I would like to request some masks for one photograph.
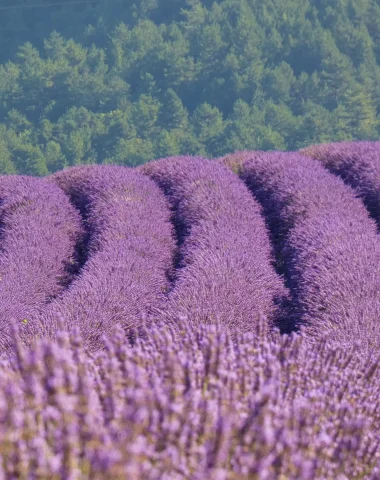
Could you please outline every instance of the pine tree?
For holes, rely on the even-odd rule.
[[[164,97],[164,101],[163,106],[161,110],[160,117],[160,124],[163,128],[168,130],[179,129],[185,129],[188,124],[188,113],[181,100],[173,89],[168,89]]]
[[[155,158],[163,158],[165,157],[179,155],[180,151],[178,140],[174,132],[169,132],[166,130],[162,130],[159,135],[154,149],[155,154]]]
[[[11,158],[11,153],[7,145],[7,143],[4,139],[0,137],[0,174],[2,175],[15,174],[17,173],[16,168]]]
[[[194,112],[191,121],[195,135],[199,138],[200,142],[204,145],[209,155],[216,156],[221,143],[225,127],[222,114],[217,108],[212,106],[207,103],[202,103]]]
[[[345,92],[354,79],[352,64],[348,57],[340,53],[330,33],[328,31],[323,43],[322,70],[320,77],[326,88],[326,92],[324,106],[330,110],[331,110],[337,107],[339,97]]]
[[[250,106],[245,102],[239,98],[234,104],[232,114],[228,117],[225,135],[224,148],[225,152],[232,152],[245,149],[254,150],[257,145],[255,138],[255,125]]]
[[[342,99],[343,104],[347,110],[349,117],[349,122],[348,124],[351,132],[355,139],[359,140],[372,139],[376,139],[378,135],[377,129],[379,125],[379,122],[376,117],[376,109],[372,101],[370,94],[363,85],[356,83],[345,92]]]

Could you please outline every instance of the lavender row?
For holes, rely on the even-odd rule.
[[[371,216],[377,223],[380,228],[380,142],[360,141],[362,142],[335,142],[327,144],[315,145],[300,150],[300,153],[313,158],[321,162],[330,172],[338,175],[355,190],[358,195],[363,201]]]
[[[169,209],[165,199],[158,187],[142,174],[124,167],[110,166],[86,166],[81,168],[74,167],[54,174],[51,178],[70,198],[74,205],[81,211],[88,233],[88,257],[80,275],[60,297],[56,299],[39,315],[34,317],[23,330],[26,339],[33,338],[36,334],[53,338],[58,327],[68,329],[77,324],[87,347],[92,351],[101,347],[101,334],[111,335],[113,325],[120,324],[127,331],[138,326],[141,319],[166,291],[168,283],[168,271],[172,266],[175,244]]]
[[[253,479],[322,480],[352,478],[379,479],[380,374],[378,354],[365,361],[355,356],[354,349],[330,348],[324,337],[311,350],[303,335],[278,336],[270,342],[264,334],[238,333],[234,341],[226,329],[202,325],[193,330],[188,322],[180,321],[179,326],[183,334],[174,341],[172,336],[153,324],[144,339],[137,338],[133,348],[127,344],[121,326],[116,330],[112,339],[105,340],[106,349],[90,357],[86,354],[79,331],[59,333],[56,344],[44,339],[25,351],[16,336],[11,368],[0,368],[0,478],[25,480],[29,478],[73,479],[196,480],[246,480]]]
[[[243,331],[257,331],[259,315],[265,315],[268,319],[268,329],[275,324],[281,314],[280,307],[286,300],[287,292],[280,277],[276,274],[271,264],[273,259],[268,235],[258,203],[254,201],[246,186],[224,166],[212,161],[196,157],[185,156],[168,158],[146,164],[139,169],[156,182],[165,193],[173,211],[178,239],[178,261],[175,279],[166,303],[162,306],[161,317],[175,324],[178,318],[188,318],[192,325],[218,321],[232,329]]]
[[[354,191],[340,179],[330,174],[316,161],[297,153],[239,152],[220,160],[235,170],[251,189],[256,199],[262,204],[278,257],[282,259],[284,271],[293,296],[294,317],[295,327],[306,323],[311,340],[328,331],[331,341],[338,343],[352,343],[359,338],[365,339],[368,348],[380,345],[377,324],[380,313],[380,245],[377,238],[375,222],[370,218],[360,199],[355,198]]]
[[[70,203],[65,194],[55,185],[51,184],[44,179],[24,176],[0,176],[0,183],[0,309],[0,344],[3,354],[8,344],[10,322],[26,323],[31,315],[61,293],[72,279],[71,273],[77,262],[76,246],[83,236],[83,230],[79,213]]]

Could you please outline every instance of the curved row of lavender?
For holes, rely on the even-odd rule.
[[[145,338],[138,337],[133,348],[129,345],[121,328],[107,341],[105,350],[89,357],[84,349],[78,332],[58,334],[57,344],[45,339],[26,351],[17,340],[11,369],[0,368],[0,478],[8,479],[155,480],[279,480],[336,480],[353,479],[376,480],[380,475],[379,427],[380,423],[380,359],[378,354],[364,361],[356,357],[353,349],[333,348],[322,338],[311,351],[303,335],[289,335],[269,340],[261,327],[261,335],[237,332],[234,344],[228,330],[204,325],[191,329],[188,322],[179,321],[183,336],[175,339],[153,324]]]
[[[166,321],[175,324],[180,317],[187,318],[192,325],[217,321],[233,330],[246,331],[256,331],[260,314],[268,318],[268,329],[279,321],[280,307],[286,300],[287,292],[280,277],[276,273],[271,265],[272,253],[268,235],[259,206],[243,183],[223,165],[199,157],[183,156],[163,159],[145,164],[139,170],[154,180],[165,193],[173,211],[178,240],[178,250],[176,275],[167,299],[155,317],[160,316]]]
[[[339,175],[343,180],[353,188],[364,203],[370,213],[371,217],[377,222],[378,227],[380,227],[380,142],[361,141],[359,142],[334,142],[326,144],[313,145],[299,151],[301,153],[317,160],[332,173]]]
[[[126,167],[110,166],[83,166],[69,168],[52,175],[49,180],[58,186],[67,194],[71,201],[82,214],[89,238],[87,242],[88,257],[78,277],[67,290],[36,316],[35,315],[21,331],[26,342],[38,336],[54,337],[58,327],[68,329],[75,325],[79,326],[86,346],[91,352],[102,346],[101,337],[102,333],[111,334],[113,326],[119,324],[127,331],[138,326],[144,316],[166,290],[168,283],[167,271],[172,267],[175,245],[173,228],[170,219],[170,211],[164,196],[154,182],[140,173]]]
[[[0,296],[1,300],[0,317],[0,346],[2,355],[8,344],[10,322],[27,322],[29,317],[61,293],[72,279],[73,267],[77,264],[76,247],[81,240],[84,232],[81,223],[81,217],[63,192],[56,186],[41,178],[13,176],[0,176]]]
[[[293,296],[294,319],[296,325],[306,324],[308,334],[311,340],[327,332],[331,341],[338,343],[352,343],[359,338],[365,339],[367,349],[380,344],[379,332],[377,325],[380,314],[380,243],[377,236],[376,225],[359,199],[355,198],[354,191],[340,179],[332,175],[316,161],[298,153],[288,152],[238,152],[219,160],[239,172],[239,176],[244,180],[263,207],[266,218],[278,256],[283,258],[286,277]]]

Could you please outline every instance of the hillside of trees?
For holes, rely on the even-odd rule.
[[[113,164],[135,166],[156,158],[174,155],[198,155],[211,158],[244,149],[257,150],[294,150],[316,143],[345,140],[377,140],[380,133],[380,7],[377,0],[143,0],[91,0],[5,0],[0,7],[0,173],[44,176],[71,165],[88,164]]]

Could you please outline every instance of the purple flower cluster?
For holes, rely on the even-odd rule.
[[[7,347],[9,336],[9,326],[12,322],[27,323],[31,315],[61,293],[73,278],[70,271],[77,261],[76,254],[76,246],[83,235],[80,216],[67,197],[57,186],[50,183],[45,179],[25,176],[12,176],[0,176],[0,324],[0,345],[2,350]]]
[[[335,142],[327,144],[315,145],[300,150],[300,153],[309,156],[318,160],[331,172],[338,175],[348,184],[353,188],[364,203],[371,215],[380,227],[380,142],[360,141],[358,142]]]
[[[293,310],[295,325],[306,324],[308,334],[311,340],[327,332],[331,342],[351,344],[358,339],[363,339],[363,348],[379,347],[380,341],[378,322],[380,315],[380,246],[375,223],[369,216],[362,202],[356,198],[353,190],[340,179],[332,175],[318,162],[298,153],[290,152],[236,152],[220,160],[239,174],[249,187],[255,197],[262,205],[278,258],[282,261],[286,279],[293,296]]]
[[[268,319],[268,330],[278,319],[281,305],[285,302],[288,293],[272,265],[272,253],[268,234],[261,213],[261,208],[253,198],[248,189],[234,174],[221,164],[198,157],[183,156],[163,159],[146,164],[138,169],[156,182],[165,193],[173,211],[178,241],[177,266],[176,275],[161,314],[166,321],[176,322],[178,318],[187,318],[192,325],[217,321],[230,328],[244,332],[257,330],[259,315],[265,315]]]
[[[113,166],[84,166],[66,169],[51,176],[50,181],[62,189],[81,213],[87,230],[87,259],[79,275],[66,290],[28,323],[22,331],[26,342],[37,335],[53,338],[58,327],[68,329],[78,324],[86,346],[91,350],[100,348],[102,333],[111,334],[113,326],[120,324],[126,331],[138,326],[142,319],[166,291],[169,282],[167,273],[172,266],[175,244],[173,228],[170,222],[170,211],[165,198],[155,183],[140,173],[128,168]]]
[[[123,328],[116,329],[112,339],[105,339],[105,350],[87,356],[78,330],[58,333],[56,341],[40,340],[30,349],[24,349],[15,334],[14,355],[8,368],[0,367],[0,478],[9,479],[47,478],[67,479],[200,480],[259,479],[316,480],[359,478],[374,480],[379,477],[380,376],[378,355],[364,361],[357,357],[353,349],[331,348],[323,337],[310,349],[303,334],[278,336],[269,341],[261,325],[261,334],[236,332],[235,342],[227,330],[203,324],[191,329],[189,322],[179,321],[182,336],[174,340],[153,323],[145,338],[138,337],[133,348],[126,342]]]

